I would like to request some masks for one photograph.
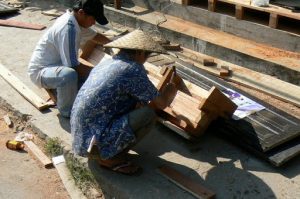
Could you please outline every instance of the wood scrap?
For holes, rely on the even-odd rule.
[[[159,175],[160,174],[172,182],[176,185],[188,192],[197,198],[202,199],[211,199],[215,198],[215,193],[209,189],[203,186],[199,183],[186,176],[174,169],[168,166],[162,166],[158,168]]]
[[[202,62],[204,66],[214,66],[217,64],[213,61],[215,60],[211,58],[204,58]]]
[[[3,118],[6,124],[10,129],[13,125],[12,121],[11,121],[9,116],[8,115],[4,115]]]
[[[28,148],[35,156],[44,166],[46,168],[48,168],[52,166],[52,162],[38,147],[31,141],[26,141],[24,142],[25,144]]]
[[[0,75],[17,91],[26,99],[39,110],[43,110],[47,108],[49,108],[49,104],[45,103],[47,102],[41,98],[37,95],[24,84],[16,77],[4,66],[1,63],[0,66]]]
[[[37,30],[42,30],[46,28],[46,26],[37,24],[35,24],[24,22],[13,20],[8,19],[4,20],[0,19],[0,26],[16,27],[21,28]]]
[[[230,76],[232,72],[230,68],[228,66],[222,65],[220,69],[219,74],[221,77],[226,77]]]
[[[169,43],[171,44],[161,44],[161,45],[164,49],[173,51],[177,51],[181,50],[181,48],[180,44],[173,44]]]

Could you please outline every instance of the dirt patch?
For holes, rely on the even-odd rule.
[[[1,156],[0,173],[0,198],[25,198],[32,199],[39,198],[62,199],[70,198],[55,168],[46,169],[29,153],[27,148],[23,151],[20,152],[7,149],[5,145],[6,141],[16,138],[16,131],[22,129],[28,133],[32,133],[30,129],[26,126],[26,122],[18,120],[10,113],[0,108],[0,152]],[[8,128],[2,117],[7,114],[10,115],[14,125],[12,128]],[[42,150],[44,142],[35,135],[34,141],[39,147]]]

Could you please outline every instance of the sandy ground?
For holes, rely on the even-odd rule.
[[[59,176],[55,168],[45,169],[32,154],[28,153],[28,149],[26,147],[24,151],[14,151],[6,148],[5,144],[7,140],[15,139],[16,134],[14,130],[23,128],[23,124],[16,121],[14,121],[15,125],[13,128],[8,128],[2,117],[8,113],[0,108],[0,158],[0,198],[6,199],[13,198],[36,199],[48,198],[51,199],[68,199],[69,196],[63,185]]]

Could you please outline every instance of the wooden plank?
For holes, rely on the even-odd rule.
[[[0,75],[17,91],[26,99],[39,110],[42,110],[47,108],[50,106],[46,102],[32,91],[16,77],[4,66],[1,63],[0,66]]]
[[[46,168],[50,168],[48,167],[52,166],[52,162],[38,147],[31,141],[25,141],[24,143],[35,156],[44,166]]]
[[[269,27],[274,28],[276,29],[278,25],[278,15],[274,13],[272,13],[270,14],[269,23]]]
[[[196,182],[192,179],[186,176],[174,169],[168,166],[163,166],[158,168],[159,173],[166,178],[181,188],[190,193],[197,198],[202,199],[211,199],[215,198],[215,193],[209,189]]]
[[[223,64],[229,66],[233,73],[230,76],[224,77],[228,80],[239,84],[248,87],[252,88],[270,95],[276,98],[295,105],[300,107],[300,91],[299,86],[280,80],[271,76],[267,75],[236,65],[214,58],[217,64]],[[194,66],[204,70],[211,74],[219,77],[219,72],[217,68],[206,67],[202,65],[199,61],[205,57],[211,57],[206,55],[193,51],[184,48],[183,53],[175,53],[183,60],[187,60],[187,56],[191,62],[191,57],[196,57],[192,59]]]
[[[15,27],[29,29],[38,30],[42,30],[46,28],[46,26],[42,25],[29,23],[13,20],[8,19],[4,20],[0,19],[0,26],[4,26]]]
[[[4,115],[3,118],[7,126],[10,128],[14,125],[13,124],[8,115]]]

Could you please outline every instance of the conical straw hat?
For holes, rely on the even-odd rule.
[[[162,53],[167,54],[167,51],[155,41],[153,40],[151,36],[147,34],[140,30],[135,30],[116,40],[105,45],[104,46],[104,47],[117,48],[123,49],[142,50],[152,52]]]

